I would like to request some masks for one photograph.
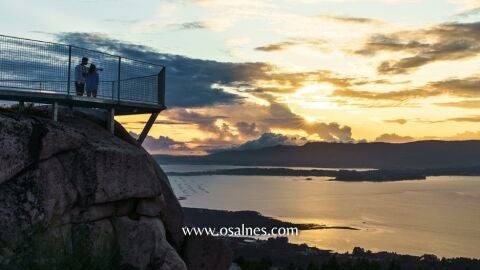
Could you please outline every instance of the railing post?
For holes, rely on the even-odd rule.
[[[68,68],[68,72],[67,89],[67,95],[70,95],[71,79],[71,64],[72,48],[70,44],[69,47],[69,53]]]
[[[118,91],[117,96],[118,101],[120,101],[120,86],[121,82],[120,84],[121,74],[121,59],[123,58],[119,57],[118,66],[118,75],[117,80],[118,78],[117,93]]]
[[[56,102],[53,102],[52,107],[52,117],[53,121],[57,122],[58,120],[58,102],[54,101]]]
[[[158,75],[158,104],[161,105],[165,106],[165,85],[166,69],[164,66]]]

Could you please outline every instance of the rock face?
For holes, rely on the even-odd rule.
[[[211,236],[194,236],[188,238],[184,247],[184,255],[183,257],[190,269],[207,270],[224,270],[226,265],[230,265],[233,255],[231,250],[221,241],[217,240]]]
[[[188,269],[179,252],[186,243],[182,234],[183,215],[180,205],[172,191],[167,177],[147,152],[136,143],[120,125],[116,124],[115,136],[111,135],[103,126],[84,115],[69,114],[65,111],[59,121],[55,122],[43,117],[0,112],[0,267],[14,263],[17,254],[26,249],[36,238],[48,235],[48,239],[63,239],[73,251],[77,246],[87,245],[90,252],[102,252],[97,250],[109,238],[118,252],[117,262],[122,269]],[[221,264],[227,269],[229,262]]]

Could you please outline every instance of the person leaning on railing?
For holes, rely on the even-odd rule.
[[[88,59],[87,57],[83,57],[80,64],[78,64],[75,68],[75,84],[76,92],[77,96],[83,96],[85,89],[85,78],[88,72],[88,70],[86,66],[88,63]]]
[[[94,96],[92,97],[97,97],[97,93],[99,82],[99,74],[97,73],[97,69],[95,65],[91,64],[89,68],[88,73],[85,78],[86,87],[86,92],[88,97]]]

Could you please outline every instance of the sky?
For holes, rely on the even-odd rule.
[[[204,154],[227,149],[246,149],[282,144],[300,145],[310,141],[365,142],[381,141],[395,143],[431,139],[456,140],[480,139],[480,76],[478,69],[480,62],[480,0],[255,0],[233,1],[211,0],[82,0],[35,0],[0,1],[0,34],[66,43],[163,64],[167,67],[167,110],[161,113],[143,145],[151,152],[166,154]],[[138,134],[149,115],[116,117],[133,134]]]

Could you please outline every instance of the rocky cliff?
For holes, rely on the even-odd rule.
[[[9,112],[0,112],[0,269],[53,269],[75,264],[92,269],[103,263],[99,269],[187,269],[187,262],[189,269],[227,269],[231,253],[215,239],[185,239],[182,233],[183,215],[180,205],[173,193],[165,174],[146,151],[138,145],[117,122],[114,137],[106,129],[99,110],[91,110],[86,114],[62,109],[58,123],[40,115],[20,114]],[[202,249],[209,240],[216,243]],[[220,258],[215,254],[225,254]]]

